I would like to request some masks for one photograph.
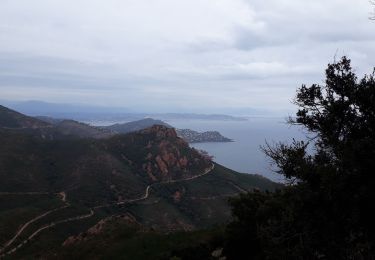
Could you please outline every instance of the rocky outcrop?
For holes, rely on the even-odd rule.
[[[187,142],[177,136],[175,129],[160,125],[156,125],[138,132],[138,134],[143,135],[145,138],[149,137],[149,140],[144,148],[146,154],[142,164],[142,168],[153,181],[159,180],[169,180],[192,176],[203,171],[210,165],[210,160],[206,157],[201,155],[197,150],[190,148]]]
[[[161,157],[159,156],[160,155],[156,156],[155,160],[158,166],[158,167],[163,175],[163,176],[167,176],[169,171],[168,172],[168,167]],[[170,161],[169,164],[171,164]]]

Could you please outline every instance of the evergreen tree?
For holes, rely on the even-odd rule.
[[[350,60],[344,57],[339,61],[328,65],[326,72],[326,80],[324,85],[301,86],[297,92],[295,103],[299,108],[295,118],[289,118],[289,124],[301,125],[310,131],[310,142],[295,141],[291,144],[279,144],[274,147],[268,145],[263,149],[267,155],[272,158],[279,170],[289,181],[285,188],[275,193],[266,193],[256,192],[247,194],[231,201],[234,220],[227,228],[227,243],[224,251],[230,259],[237,259],[240,255],[250,259],[373,259],[375,254],[374,242],[375,238],[375,88],[374,72],[359,80],[353,71]],[[312,154],[306,151],[309,145],[314,147]]]

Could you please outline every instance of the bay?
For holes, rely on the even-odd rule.
[[[292,142],[293,138],[297,140],[305,140],[305,134],[302,129],[296,126],[291,126],[287,124],[285,118],[258,118],[250,118],[246,121],[214,121],[210,120],[206,121],[202,120],[170,120],[166,122],[177,128],[188,128],[197,131],[210,131],[214,130],[218,131],[224,136],[234,140],[234,142],[222,143],[195,143],[190,145],[194,148],[207,151],[210,155],[214,156],[214,161],[231,169],[244,173],[258,174],[275,181],[283,182],[282,176],[273,172],[277,169],[271,165],[271,160],[265,156],[260,147],[266,144],[266,140],[271,145],[277,142],[281,142],[288,143]]]

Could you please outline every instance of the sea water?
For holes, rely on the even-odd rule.
[[[244,173],[258,174],[275,181],[282,181],[283,177],[274,171],[278,169],[271,163],[272,161],[266,156],[261,149],[267,142],[272,145],[278,142],[291,143],[293,139],[300,140],[305,140],[305,132],[300,127],[287,124],[285,118],[250,118],[246,121],[239,121],[185,120],[170,120],[166,122],[177,128],[186,128],[198,131],[210,131],[214,130],[218,131],[224,136],[234,140],[234,142],[216,143],[195,143],[190,146],[207,151],[210,155],[214,156],[214,161],[236,171]]]

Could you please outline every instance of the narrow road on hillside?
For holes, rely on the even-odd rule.
[[[161,184],[166,184],[175,183],[193,180],[197,178],[201,177],[208,174],[209,173],[214,169],[215,165],[213,163],[212,166],[204,171],[204,173],[187,178],[183,179],[173,180],[163,181],[151,184],[146,187],[145,193],[142,197],[134,199],[127,200],[119,202],[117,202],[109,204],[100,205],[95,207],[93,207],[93,209],[97,209],[101,208],[108,207],[116,205],[120,205],[137,202],[140,201],[145,200],[149,197],[150,193],[150,190],[152,187],[153,186]]]
[[[13,238],[12,238],[7,242],[5,244],[0,250],[0,254],[1,253],[16,240],[19,236],[29,225],[38,220],[50,214],[51,213],[68,207],[68,205],[66,205],[64,206],[50,210],[30,220],[21,226],[21,227],[14,236]]]
[[[0,255],[0,258],[4,257],[5,255],[9,255],[15,252],[28,242],[38,234],[42,231],[49,228],[53,227],[59,224],[65,223],[77,220],[79,220],[91,217],[94,215],[94,211],[91,209],[90,208],[90,213],[88,214],[78,216],[69,218],[62,220],[54,222],[51,222],[51,223],[40,228],[33,233],[26,239],[15,247],[4,254]]]
[[[66,196],[65,192],[61,192],[59,193],[55,193],[55,195],[57,195],[61,196],[61,200],[63,201],[65,205],[61,207],[55,208],[47,211],[35,217],[22,225],[15,235],[8,241],[6,242],[2,248],[0,248],[0,253],[4,252],[6,248],[10,246],[22,233],[29,225],[46,216],[52,213],[70,206],[69,203],[66,203]],[[47,195],[52,193],[42,192],[17,192],[13,193],[9,192],[0,192],[0,195]],[[0,255],[1,258],[4,255]]]
[[[154,183],[147,186],[145,190],[145,194],[141,197],[124,201],[110,204],[101,205],[91,208],[89,214],[73,217],[51,223],[42,227],[37,230],[26,239],[15,247],[5,253],[1,254],[0,258],[2,258],[6,255],[9,255],[15,252],[25,244],[29,242],[33,238],[37,235],[44,230],[48,229],[60,224],[83,219],[91,217],[95,214],[94,210],[97,209],[117,205],[121,205],[140,201],[145,200],[149,197],[152,186],[160,184],[164,184],[181,182],[193,180],[208,174],[214,169],[215,165],[213,163],[212,166],[204,171],[204,173],[187,178],[183,179],[175,180],[171,180]],[[8,241],[4,247],[0,249],[0,253],[4,252],[7,247],[12,244],[19,235],[32,223],[55,211],[71,206],[66,200],[66,192],[55,193],[60,196],[62,201],[66,204],[65,206],[48,211],[38,216],[24,224],[21,228],[12,239]],[[22,194],[30,194],[26,192]],[[37,192],[33,194],[38,194]]]

